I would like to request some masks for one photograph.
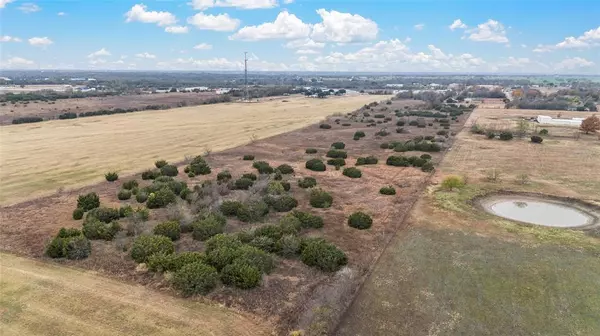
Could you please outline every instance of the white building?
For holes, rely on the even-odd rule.
[[[584,118],[561,119],[555,119],[549,116],[538,115],[537,119],[538,123],[548,125],[574,126],[579,127],[584,119]]]

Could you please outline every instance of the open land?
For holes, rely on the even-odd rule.
[[[75,113],[92,112],[102,110],[109,110],[117,108],[126,109],[131,109],[133,108],[142,109],[149,105],[166,105],[170,107],[180,107],[184,104],[191,105],[198,105],[217,95],[213,92],[187,93],[173,92],[175,93],[166,93],[114,96],[81,98],[59,99],[52,101],[35,101],[24,103],[22,102],[14,104],[10,103],[2,103],[6,106],[0,106],[0,125],[10,124],[14,118],[37,116],[47,119],[56,118],[62,113],[71,112]]]
[[[260,139],[297,129],[316,122],[329,115],[348,112],[365,104],[385,97],[361,95],[347,97],[333,97],[326,99],[316,99],[300,97],[290,97],[258,103],[229,103],[118,115],[91,117],[69,120],[57,120],[40,123],[7,126],[0,129],[0,178],[2,185],[0,204],[13,204],[18,201],[54,192],[59,188],[71,188],[101,181],[107,171],[117,171],[122,175],[132,174],[146,168],[159,158],[176,162],[183,160],[185,156],[202,154],[207,150],[218,151],[244,144],[253,139]]]
[[[527,137],[509,141],[489,140],[483,135],[470,134],[468,126],[458,135],[456,141],[436,172],[434,181],[440,182],[448,174],[462,176],[467,183],[465,187],[452,191],[441,191],[435,183],[416,204],[404,225],[408,229],[398,231],[337,328],[337,335],[594,335],[600,334],[600,296],[598,278],[600,271],[600,240],[597,233],[523,225],[485,213],[471,200],[478,196],[500,191],[524,192],[573,197],[594,204],[600,204],[600,144],[597,135],[574,135],[578,130],[567,127],[547,127],[539,125],[538,130],[546,127],[549,131],[542,144],[532,144]],[[513,128],[518,117],[533,117],[550,111],[513,110],[497,109],[482,105],[471,114],[466,126],[476,123],[497,130]],[[561,112],[563,117],[583,116],[581,112]],[[493,182],[489,177],[492,170],[499,172],[499,178]],[[527,175],[528,183],[523,184],[519,176]]]
[[[350,120],[347,115],[327,118],[332,129],[321,129],[318,124],[204,156],[212,169],[212,174],[190,178],[180,173],[178,177],[192,187],[208,180],[214,180],[218,172],[229,170],[234,177],[254,171],[251,161],[242,161],[242,155],[255,154],[255,160],[265,160],[275,167],[286,162],[295,169],[294,175],[284,177],[292,186],[290,193],[299,203],[298,209],[322,216],[325,224],[323,229],[304,231],[303,236],[323,237],[344,251],[348,258],[348,266],[336,274],[329,274],[307,266],[298,260],[277,258],[275,271],[263,277],[262,286],[249,290],[219,286],[206,298],[260,317],[275,327],[276,334],[284,334],[292,328],[304,329],[308,335],[328,334],[393,235],[403,223],[403,219],[428,183],[430,174],[413,167],[394,167],[385,165],[385,159],[391,155],[400,155],[392,150],[379,148],[382,142],[405,141],[417,136],[434,135],[442,128],[437,125],[421,128],[405,125],[406,133],[393,133],[397,118],[393,111],[420,104],[416,101],[393,101],[392,105],[378,107],[390,120],[370,128],[356,118]],[[105,182],[73,191],[65,191],[2,208],[1,250],[43,259],[44,244],[62,227],[81,227],[81,222],[70,218],[78,195],[93,191],[99,194],[104,206],[137,205],[136,200],[118,201],[116,194],[123,182],[136,177],[143,187],[151,182],[139,180],[139,175],[133,175],[113,183]],[[242,137],[238,144],[246,141],[243,127],[264,127],[270,118],[260,116],[245,104],[244,125],[235,121],[235,104],[226,104],[220,114],[228,114],[227,132],[219,132],[220,140],[212,143],[204,135],[215,131],[195,125],[192,110],[174,128],[163,126],[170,122],[166,117],[152,124],[171,135],[190,133],[196,145],[183,141],[164,141],[170,137],[161,136],[159,142],[148,143],[153,137],[131,143],[132,149],[124,145],[122,157],[117,159],[112,156],[119,152],[118,139],[111,140],[115,146],[104,146],[105,159],[118,162],[128,155],[136,158],[135,169],[149,168],[157,158],[181,160],[183,155],[201,152],[207,142],[216,150],[236,145],[236,137]],[[134,282],[163,291],[171,291],[169,283],[162,275],[138,270],[128,251],[135,237],[121,234],[112,241],[92,241],[92,254],[86,259],[78,261],[61,261],[65,264],[99,272],[110,277]],[[311,158],[322,158],[332,142],[344,141],[348,155],[346,166],[353,166],[358,156],[375,155],[379,160],[379,164],[360,166],[363,176],[359,179],[350,179],[331,166],[324,173],[306,170],[304,163]],[[297,179],[308,176],[315,177],[319,187],[331,193],[334,201],[329,209],[311,208],[308,203],[308,191],[298,187]],[[298,110],[287,108],[287,114],[271,122],[283,129],[298,127],[290,114],[312,116],[312,121],[322,119],[324,112],[316,112],[299,102]],[[347,226],[347,216],[358,209],[367,212],[372,216],[374,224],[371,229],[360,231]],[[277,222],[282,214],[271,213],[261,222],[251,225],[229,217],[225,231],[229,233]],[[176,251],[202,251],[205,244],[185,234],[175,243]],[[150,219],[143,228],[144,233],[152,232],[155,225],[171,216],[170,210],[151,210]],[[244,199],[245,191],[223,191],[223,199]],[[143,156],[135,147],[143,144],[146,150],[162,145],[162,151]],[[398,193],[392,197],[379,194],[379,188],[393,185]],[[463,115],[450,125],[449,132],[459,131],[467,117]],[[106,139],[128,133],[125,126],[120,134],[104,125]],[[359,140],[351,139],[357,130],[365,131],[366,137]],[[374,135],[386,126],[392,133],[386,136]],[[443,152],[431,153],[433,162],[440,162]],[[327,113],[348,111],[348,106],[338,106]],[[115,124],[119,124],[119,118],[136,116],[107,116]],[[306,154],[305,149],[312,147],[319,151],[315,154]],[[204,144],[193,137],[203,133]],[[97,170],[101,177],[106,168]],[[43,123],[54,127],[55,122]],[[272,118],[280,114],[273,112]],[[144,123],[142,117],[137,124]],[[215,117],[214,112],[207,120]]]
[[[128,284],[99,276],[91,272],[32,260],[2,253],[0,258],[0,328],[4,336],[63,335],[199,335],[268,335],[268,328],[255,322],[256,318],[242,315],[212,304],[178,298],[151,290],[142,286]]]

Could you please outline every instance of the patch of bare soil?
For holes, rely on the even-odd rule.
[[[178,178],[187,182],[190,188],[207,180],[214,180],[218,171],[229,170],[235,178],[246,172],[256,173],[251,161],[242,161],[242,155],[253,154],[256,160],[264,160],[274,167],[287,162],[295,169],[295,175],[286,178],[292,184],[291,193],[299,202],[298,208],[323,217],[325,225],[322,229],[308,231],[307,235],[324,237],[342,249],[348,255],[348,266],[335,274],[327,274],[307,266],[298,260],[277,260],[276,269],[264,278],[261,287],[250,290],[220,287],[207,296],[220,303],[259,315],[278,327],[278,334],[286,334],[291,328],[296,328],[327,333],[353,297],[385,247],[402,223],[404,218],[427,185],[430,175],[417,168],[388,166],[384,163],[389,155],[421,156],[421,152],[397,153],[390,149],[381,149],[380,144],[384,142],[409,140],[417,136],[435,135],[440,128],[437,124],[423,128],[405,125],[406,133],[394,133],[397,118],[393,111],[418,102],[411,101],[395,101],[383,112],[378,112],[382,105],[369,113],[385,113],[391,120],[373,127],[357,121],[349,121],[346,116],[331,117],[326,121],[332,125],[332,129],[321,129],[318,124],[217,153],[212,153],[205,158],[212,168],[212,174],[191,179],[183,174],[181,164]],[[138,205],[135,200],[119,202],[115,196],[122,183],[132,178],[142,179],[137,175],[111,183],[105,182],[72,192],[65,192],[8,207],[1,208],[0,249],[43,259],[44,244],[62,227],[80,227],[82,222],[70,219],[78,195],[93,191],[98,193],[104,205],[111,206],[130,204],[134,207]],[[63,261],[68,264],[97,271],[107,275],[169,291],[162,276],[136,272],[136,265],[124,250],[131,241],[132,237],[117,237],[114,242],[92,242],[93,254],[84,261]],[[316,157],[326,160],[325,155],[331,144],[338,141],[345,142],[348,155],[346,167],[354,166],[357,157],[372,155],[380,159],[377,165],[360,166],[364,176],[358,179],[350,179],[329,165],[326,172],[316,172],[305,169],[306,160]],[[311,208],[308,201],[308,191],[298,187],[297,180],[310,175],[318,180],[318,185],[333,195],[333,206],[328,209]],[[371,229],[360,231],[347,226],[348,215],[358,209],[371,214],[374,223]],[[202,250],[203,244],[185,236],[175,244],[178,250]],[[237,231],[252,226],[229,218],[226,231]],[[379,188],[392,184],[398,193],[394,196],[379,195]],[[452,121],[449,132],[459,132],[467,115],[461,115],[456,123]],[[165,218],[165,210],[152,210],[150,224]],[[352,135],[358,130],[364,131],[367,137],[354,141]],[[383,138],[374,134],[385,126],[391,133]],[[434,164],[440,162],[444,152],[432,153]],[[274,222],[283,214],[270,214],[264,222]],[[312,155],[305,154],[305,148],[317,148],[319,153]],[[454,137],[450,136],[444,146],[450,146]]]

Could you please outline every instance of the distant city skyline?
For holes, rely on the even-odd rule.
[[[600,75],[600,2],[583,0],[563,1],[491,1],[393,0],[367,1],[261,0],[108,1],[52,1],[0,0],[0,19],[2,26],[0,37],[0,69],[73,70],[243,71],[244,51],[248,51],[250,71],[281,71],[426,73],[579,74]]]

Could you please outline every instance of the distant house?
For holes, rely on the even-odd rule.
[[[574,126],[579,127],[584,119],[584,118],[561,119],[556,119],[549,116],[538,115],[537,120],[538,123],[548,125],[572,126]]]

